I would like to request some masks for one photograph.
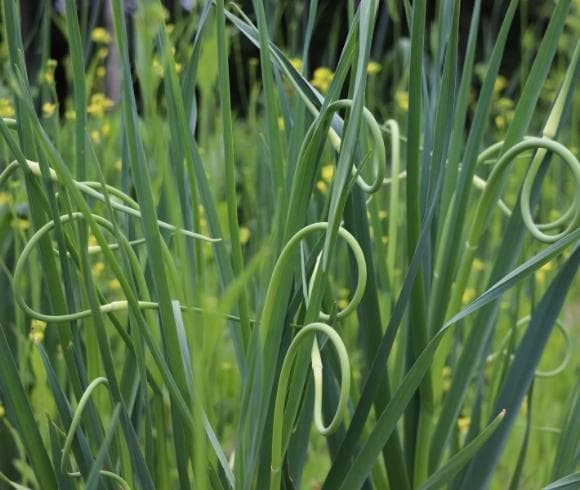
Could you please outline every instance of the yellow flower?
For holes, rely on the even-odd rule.
[[[379,211],[378,215],[380,220],[383,220],[387,218],[387,212],[384,210],[379,210]]]
[[[479,272],[483,270],[484,270],[485,266],[482,260],[475,258],[473,262],[473,268],[474,270]]]
[[[164,69],[158,58],[157,57],[153,59],[152,65],[152,69],[154,74],[160,77],[162,77],[164,73]]]
[[[96,76],[99,78],[104,78],[106,75],[106,68],[103,66],[99,66],[96,70]]]
[[[367,73],[371,76],[378,74],[381,70],[382,69],[381,65],[377,62],[373,61],[370,61],[367,66]]]
[[[104,47],[102,47],[98,49],[96,53],[97,58],[101,59],[105,59],[108,55],[108,48]]]
[[[328,187],[326,183],[324,181],[320,180],[316,182],[316,188],[322,193],[326,193],[328,189]]]
[[[0,405],[0,418],[4,417],[6,413],[6,411],[4,406],[1,402]]]
[[[12,102],[9,98],[4,98],[0,97],[0,117],[7,118],[13,117],[15,115],[15,111]]]
[[[0,192],[0,206],[12,204],[12,195],[7,192]]]
[[[101,275],[105,268],[105,264],[103,262],[99,261],[100,262],[95,263],[92,268],[92,272],[93,276],[98,277]]]
[[[111,41],[111,37],[109,33],[105,28],[101,27],[95,27],[91,33],[91,40],[96,43],[105,44],[109,44]]]
[[[500,75],[496,78],[494,85],[494,91],[497,93],[501,92],[507,85],[507,80],[504,76]]]
[[[337,305],[341,310],[347,307],[348,303],[348,299],[344,298],[340,298],[336,303]]]
[[[65,117],[67,120],[74,121],[76,118],[76,112],[73,110],[67,110],[65,113]]]
[[[46,322],[39,320],[34,319],[31,323],[31,330],[29,336],[30,340],[35,343],[39,343],[43,341],[44,337],[44,332],[47,326]]]
[[[282,131],[285,129],[285,125],[284,118],[281,116],[277,118],[278,128],[281,132]]]
[[[322,167],[321,172],[322,179],[327,182],[329,182],[333,177],[335,172],[335,168],[333,164],[329,164]]]
[[[457,421],[457,425],[460,432],[464,434],[468,431],[470,424],[470,417],[460,416]]]
[[[292,65],[297,71],[301,72],[303,68],[303,62],[300,58],[294,57],[289,60]]]
[[[42,109],[43,117],[48,118],[52,116],[55,112],[57,106],[54,103],[46,102],[42,105]]]
[[[463,302],[464,304],[468,304],[475,296],[475,290],[472,288],[468,288],[464,291],[463,296]]]
[[[16,218],[12,220],[12,227],[16,229],[21,231],[25,231],[29,229],[31,225],[29,220],[20,218]]]
[[[115,278],[111,280],[107,283],[108,287],[111,291],[115,291],[120,289],[121,287],[119,280]]]
[[[94,130],[90,132],[90,137],[93,143],[98,144],[101,142],[101,133],[98,131]]]
[[[326,93],[335,74],[329,68],[325,67],[320,67],[315,69],[311,83],[315,87],[319,89],[322,93]]]
[[[239,230],[239,236],[240,242],[243,246],[244,245],[249,241],[251,234],[251,233],[248,227],[242,226]]]
[[[409,108],[409,96],[408,92],[404,91],[397,91],[395,94],[395,99],[397,103],[397,104],[402,111],[407,112]]]
[[[97,117],[103,117],[106,110],[114,106],[114,102],[101,93],[96,93],[91,96],[90,102],[87,108],[88,113]]]
[[[507,121],[506,117],[502,115],[499,115],[494,118],[494,120],[495,124],[498,129],[505,129],[506,125],[507,125]]]

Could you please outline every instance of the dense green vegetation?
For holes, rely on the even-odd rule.
[[[22,34],[18,1],[1,0],[0,79],[0,488],[162,488],[480,489],[575,488],[579,483],[580,431],[579,346],[580,178],[579,1],[494,1],[490,13],[476,0],[468,10],[460,0],[346,1],[344,9],[320,6],[318,2],[254,1],[243,7],[208,1],[169,16],[158,0],[144,0],[133,14],[124,16],[122,0],[111,0],[111,27],[97,27],[84,2],[65,0],[65,16],[51,11],[53,1],[39,1],[36,31]],[[50,29],[59,29],[71,48],[63,61],[50,58]],[[54,77],[61,68],[68,83],[64,99]],[[505,47],[516,35],[517,57]],[[29,42],[40,43],[31,63]]]

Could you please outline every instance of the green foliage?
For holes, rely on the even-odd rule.
[[[2,0],[0,107],[0,449],[0,488],[329,488],[507,488],[538,486],[567,489],[577,484],[579,411],[577,311],[580,293],[576,279],[580,259],[579,64],[578,2],[559,0],[553,8],[537,8],[541,22],[528,24],[527,3],[513,0],[483,19],[480,0],[466,13],[460,0],[440,0],[431,14],[427,2],[346,1],[347,31],[341,39],[341,9],[323,11],[318,2],[253,2],[246,12],[221,0],[176,13],[172,21],[158,0],[141,1],[135,14],[125,14],[122,0],[112,0],[110,29],[95,28],[86,2],[66,1],[64,15],[40,15],[39,37],[48,42],[51,22],[61,30],[72,49],[62,62],[70,93],[58,101],[54,77],[58,66],[47,45],[27,64],[17,1]],[[520,65],[504,73],[502,63],[518,14],[522,29]],[[310,66],[321,14],[329,17],[328,50],[320,57],[326,66]],[[259,59],[242,55],[250,44],[259,51]],[[52,2],[43,0],[38,11],[47,14]]]

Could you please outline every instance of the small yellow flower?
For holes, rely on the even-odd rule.
[[[340,298],[336,303],[339,309],[341,309],[341,310],[347,307],[348,303],[348,299],[344,298]]]
[[[96,43],[105,44],[109,44],[111,41],[111,37],[109,33],[105,28],[101,27],[97,27],[92,30],[91,35],[91,40]]]
[[[444,366],[442,369],[442,377],[445,378],[449,378],[451,375],[451,368],[448,366]]]
[[[499,115],[494,118],[494,121],[497,128],[501,130],[505,128],[507,124],[507,120],[505,116],[501,115]]]
[[[65,113],[65,117],[67,120],[74,121],[76,118],[76,112],[73,110],[67,110]]]
[[[374,61],[370,61],[367,66],[367,73],[371,76],[373,76],[377,74],[381,71],[382,67],[379,63]]]
[[[278,128],[281,132],[282,131],[285,129],[285,124],[284,119],[281,115],[277,120]]]
[[[475,258],[473,262],[473,269],[478,272],[483,271],[485,267],[484,262],[481,260],[477,258]]]
[[[300,58],[294,57],[289,60],[292,65],[297,71],[302,72],[303,66],[303,62]]]
[[[100,262],[95,263],[92,268],[92,273],[94,277],[98,277],[101,275],[105,268],[105,264],[103,262],[99,261]]]
[[[316,184],[316,188],[322,193],[324,194],[325,193],[328,191],[328,187],[325,181],[319,180]]]
[[[105,59],[108,55],[109,51],[108,48],[104,47],[102,47],[98,49],[96,53],[97,58],[101,59]]]
[[[470,425],[470,417],[460,416],[457,421],[457,425],[460,432],[463,434],[467,433],[468,430]]]
[[[55,112],[57,106],[54,103],[46,102],[42,105],[42,111],[43,117],[48,118],[50,118]]]
[[[29,220],[20,218],[16,218],[12,220],[12,227],[16,229],[21,231],[25,231],[29,229],[31,225]]]
[[[334,73],[329,68],[325,67],[320,67],[315,69],[311,83],[315,87],[319,89],[322,93],[326,93],[330,86],[330,84],[334,77]]]
[[[43,341],[44,337],[44,332],[46,328],[46,322],[39,320],[34,319],[31,323],[31,330],[29,336],[31,341],[37,344]]]
[[[243,246],[244,245],[249,241],[251,234],[251,233],[248,227],[242,226],[239,230],[239,236],[240,242]]]
[[[154,58],[152,64],[152,69],[153,73],[159,77],[162,77],[164,73],[164,69],[161,63],[158,58]]]
[[[0,405],[0,418],[4,417],[6,413],[6,411],[4,406],[1,402]]]
[[[380,220],[383,220],[387,218],[387,212],[384,210],[379,210],[379,211],[378,215]]]
[[[7,118],[14,117],[15,113],[14,107],[11,100],[7,98],[0,97],[0,117]]]
[[[330,181],[333,177],[335,172],[335,168],[333,164],[329,164],[322,167],[321,172],[322,179],[327,182],[331,182]]]
[[[402,111],[407,112],[409,108],[409,96],[408,92],[404,91],[397,91],[395,94],[395,99],[398,106]]]
[[[101,134],[99,131],[95,130],[94,130],[90,132],[90,137],[93,143],[98,144],[101,142]]]
[[[182,71],[183,67],[181,63],[176,62],[175,65],[175,69],[177,74],[180,74]]]
[[[107,284],[108,288],[112,291],[116,291],[121,289],[121,286],[119,280],[115,278],[115,279],[110,280]]]
[[[507,85],[507,80],[504,76],[500,75],[496,78],[494,85],[494,91],[497,93],[501,92]]]
[[[95,73],[98,78],[104,78],[106,75],[106,68],[103,66],[99,66],[96,70],[96,72]]]
[[[471,288],[468,288],[464,291],[463,296],[463,302],[464,304],[468,304],[475,296],[475,289]]]
[[[110,99],[106,97],[103,93],[96,93],[91,96],[90,102],[87,108],[87,112],[92,115],[96,117],[103,117],[106,110],[111,108],[114,106],[114,102]]]
[[[0,206],[6,205],[10,205],[12,202],[12,196],[10,193],[6,192],[0,192]]]

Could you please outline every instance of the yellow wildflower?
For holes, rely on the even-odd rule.
[[[507,80],[504,76],[500,75],[496,78],[494,85],[494,91],[497,93],[501,92],[507,85]]]
[[[475,289],[471,288],[468,288],[464,291],[463,296],[463,302],[464,304],[468,304],[475,296]]]
[[[328,187],[325,181],[319,180],[316,184],[316,188],[323,194],[327,192],[328,188]]]
[[[55,112],[57,106],[54,103],[46,102],[42,105],[42,111],[43,117],[48,118],[52,116]]]
[[[21,231],[25,231],[29,229],[31,224],[29,220],[20,218],[16,218],[12,220],[12,227],[16,229]]]
[[[6,413],[6,411],[4,406],[1,402],[0,405],[0,418],[4,417]]]
[[[478,272],[484,270],[485,266],[483,261],[477,258],[475,258],[473,262],[473,269]]]
[[[300,58],[294,57],[289,60],[292,65],[297,71],[302,72],[303,66],[303,62]]]
[[[277,118],[278,128],[281,132],[282,131],[285,129],[285,125],[284,118],[281,116]]]
[[[367,66],[367,73],[371,76],[378,74],[381,70],[382,69],[381,65],[377,62],[373,61],[370,61]]]
[[[0,192],[0,206],[12,204],[12,197],[10,193],[6,192]]]
[[[30,340],[35,343],[39,343],[43,341],[44,337],[44,332],[46,328],[46,322],[39,320],[32,320],[31,325],[31,330],[29,336]]]
[[[101,93],[96,93],[91,96],[90,102],[87,108],[87,112],[92,115],[98,117],[103,117],[106,110],[114,106],[114,102]]]
[[[76,118],[76,112],[73,110],[67,110],[65,113],[65,117],[67,120],[74,121]]]
[[[240,242],[243,246],[244,245],[249,241],[251,234],[251,233],[248,227],[242,226],[239,230],[239,236]]]
[[[507,120],[505,116],[501,115],[499,115],[494,118],[494,121],[497,128],[501,130],[505,128],[507,124]]]
[[[104,78],[106,75],[106,68],[103,66],[98,66],[95,73],[98,78]]]
[[[409,95],[407,91],[397,91],[395,94],[395,99],[397,103],[398,106],[402,111],[407,112],[409,108]]]
[[[119,280],[115,278],[115,279],[110,280],[107,284],[108,288],[112,291],[115,291],[120,289],[121,287]]]
[[[90,137],[93,143],[98,144],[101,142],[101,134],[99,131],[95,130],[94,130],[90,132]]]
[[[100,262],[95,263],[92,268],[92,272],[93,276],[98,277],[101,275],[105,268],[105,264],[101,261],[98,261]]]
[[[335,74],[329,68],[325,67],[319,67],[314,71],[313,78],[310,83],[317,88],[323,93],[327,92],[330,86],[330,84]]]
[[[383,220],[387,218],[387,212],[384,210],[379,210],[379,211],[378,215],[380,220]]]
[[[13,117],[15,115],[15,111],[12,102],[9,98],[6,98],[0,97],[0,117],[7,118]]]
[[[109,44],[111,41],[111,37],[109,33],[105,28],[101,27],[97,27],[92,30],[91,35],[91,40],[96,43],[105,44]]]
[[[341,310],[347,307],[348,303],[348,299],[344,298],[340,298],[336,303],[339,309],[341,309]]]
[[[467,433],[468,430],[470,425],[470,417],[460,416],[457,421],[457,425],[460,432],[463,434]]]
[[[329,182],[333,177],[335,172],[335,168],[333,164],[329,164],[322,167],[321,172],[322,179],[327,182]]]
[[[97,58],[101,59],[105,59],[108,55],[108,48],[104,47],[102,47],[98,49],[96,53]]]
[[[152,65],[152,69],[154,74],[160,77],[162,77],[164,73],[164,69],[161,63],[157,57],[156,56],[153,60]]]

